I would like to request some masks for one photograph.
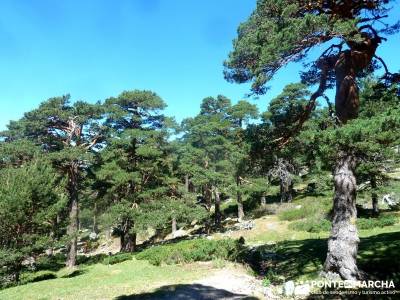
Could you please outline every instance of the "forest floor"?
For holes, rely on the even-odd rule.
[[[69,276],[61,276],[65,270],[59,270],[55,278],[13,287],[0,291],[0,299],[8,300],[33,299],[38,300],[57,299],[113,299],[117,300],[132,299],[264,299],[263,277],[249,266],[223,261],[201,262],[186,264],[153,266],[148,261],[133,259],[113,265],[96,264],[83,266],[76,272]],[[294,230],[290,225],[299,220],[284,220],[291,217],[286,210],[302,209],[328,201],[328,197],[297,197],[288,207],[269,204],[270,213],[263,215],[257,212],[250,216],[255,226],[250,230],[228,230],[223,233],[214,233],[209,239],[237,238],[244,237],[247,246],[276,254],[278,258],[273,263],[274,276],[286,281],[291,280],[299,282],[316,278],[321,270],[325,257],[328,232],[312,233]],[[379,226],[366,230],[359,230],[360,242],[358,261],[360,268],[381,279],[390,275],[400,283],[400,266],[395,262],[400,253],[400,223],[397,217],[397,223],[389,226]],[[275,293],[281,286],[273,286]],[[229,205],[225,208],[229,211]],[[400,213],[394,213],[398,217]]]

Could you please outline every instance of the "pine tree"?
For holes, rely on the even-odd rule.
[[[174,181],[171,177],[172,165],[168,143],[168,139],[171,121],[160,112],[166,105],[159,96],[152,92],[135,90],[121,93],[118,97],[107,99],[105,103],[106,111],[106,124],[112,129],[107,140],[107,146],[101,153],[101,161],[100,166],[96,172],[96,176],[99,183],[99,197],[103,198],[111,205],[107,212],[110,216],[112,225],[118,228],[121,238],[121,251],[131,252],[135,250],[137,229],[141,226],[136,220],[141,204],[159,200],[165,196],[174,192]]]
[[[22,142],[0,143],[0,154],[4,163],[0,170],[0,179],[2,183],[0,187],[0,197],[1,201],[0,210],[0,276],[2,283],[7,284],[7,278],[19,282],[19,275],[23,268],[22,264],[25,259],[39,255],[45,250],[54,246],[56,242],[54,235],[55,227],[62,225],[57,223],[57,216],[63,211],[68,200],[67,193],[62,184],[62,180],[47,158],[39,157],[40,150],[25,141],[23,144],[25,148],[21,149]],[[27,160],[21,161],[21,150],[27,150],[28,144],[31,146],[28,152],[34,155]],[[15,150],[15,156],[11,157],[9,150]],[[14,162],[18,160],[18,166]]]
[[[36,109],[25,114],[25,116],[19,121],[10,123],[9,129],[5,134],[8,140],[28,139],[32,141],[47,153],[55,166],[67,179],[67,187],[69,198],[68,208],[69,212],[69,225],[66,233],[70,236],[70,241],[67,247],[68,251],[66,265],[70,267],[76,266],[77,246],[77,240],[79,224],[79,200],[80,184],[85,171],[93,160],[94,150],[101,148],[104,128],[101,126],[102,108],[100,104],[90,104],[80,101],[71,104],[69,95],[50,99],[44,102]]]
[[[238,30],[238,37],[234,42],[234,48],[225,64],[225,76],[228,80],[240,83],[251,81],[253,93],[266,93],[265,84],[283,67],[290,62],[297,62],[307,57],[308,52],[316,46],[324,44],[326,48],[308,71],[303,73],[303,80],[310,84],[319,84],[318,89],[311,96],[301,115],[293,125],[293,130],[287,135],[280,138],[280,147],[287,144],[293,135],[297,133],[315,108],[317,99],[324,96],[325,89],[336,84],[335,109],[338,120],[343,124],[358,117],[359,101],[357,78],[365,70],[374,68],[376,62],[381,62],[386,67],[382,59],[376,56],[376,50],[385,39],[384,35],[393,34],[398,28],[397,24],[380,28],[375,21],[383,19],[390,10],[389,0],[375,1],[284,1],[258,0],[256,9],[245,23],[241,24]],[[356,263],[358,236],[354,221],[355,217],[356,183],[355,173],[356,160],[353,154],[339,148],[336,158],[335,176],[334,217],[325,268],[326,272],[335,272],[345,279],[356,279],[360,275]],[[392,80],[399,77],[392,74],[386,69],[384,78]]]

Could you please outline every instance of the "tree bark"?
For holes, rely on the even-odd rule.
[[[133,228],[133,222],[130,220],[125,220],[125,221],[122,227],[121,234],[121,247],[120,252],[134,252],[136,247],[136,233],[131,233],[131,229]]]
[[[69,224],[67,230],[67,234],[71,238],[67,247],[67,258],[66,265],[69,269],[76,265],[77,251],[77,243],[79,223],[79,215],[78,192],[78,163],[74,162],[70,167],[69,172],[69,180],[68,184],[69,196]]]
[[[237,177],[237,201],[238,213],[238,217],[239,223],[243,219],[245,215],[244,212],[242,197],[242,194],[240,190],[241,182],[240,177]]]
[[[185,176],[185,191],[188,192],[190,191],[189,185],[190,183],[189,179],[189,175],[187,173]]]
[[[212,191],[210,189],[208,184],[207,183],[204,187],[204,196],[206,204],[206,207],[208,211],[210,211],[212,206]]]
[[[219,228],[221,224],[221,220],[220,203],[220,195],[218,190],[219,189],[215,187],[214,189],[215,205],[215,225],[218,229]]]
[[[343,279],[350,280],[355,280],[359,278],[359,271],[356,264],[356,260],[359,240],[356,225],[356,178],[354,174],[354,170],[356,166],[356,159],[353,154],[341,152],[338,157],[334,172],[335,193],[334,198],[334,207],[331,234],[328,243],[328,252],[324,267],[326,272],[338,273]]]
[[[338,273],[344,279],[352,280],[360,278],[360,273],[356,264],[356,260],[359,240],[356,225],[356,178],[354,174],[354,170],[356,166],[356,158],[349,152],[339,152],[334,172],[335,189],[334,202],[334,214],[332,224],[331,236],[328,241],[328,252],[324,267],[325,271]],[[370,64],[378,46],[381,41],[380,37],[376,36],[371,38],[365,32],[360,35],[365,39],[361,42],[349,42],[348,44],[350,49],[341,52],[334,67],[336,83],[336,90],[335,103],[336,115],[343,125],[349,120],[357,118],[359,109],[359,97],[356,77],[359,72],[364,69]]]
[[[293,198],[292,190],[293,188],[293,183],[291,177],[290,179],[290,175],[286,175],[284,178],[280,178],[280,189],[281,199],[281,203],[286,202],[291,202]]]
[[[371,184],[371,188],[372,208],[372,212],[374,216],[375,216],[379,215],[378,198],[377,191],[376,193],[377,186],[376,177],[375,175],[371,175],[370,180]]]
[[[177,226],[176,219],[174,216],[172,219],[172,225],[171,223],[172,230],[172,234],[174,237],[174,235],[177,230]]]

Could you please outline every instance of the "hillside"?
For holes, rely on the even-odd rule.
[[[121,258],[122,262],[108,265],[107,257],[100,263],[87,262],[72,272],[62,268],[57,271],[43,270],[29,275],[32,282],[0,291],[0,299],[151,299],[210,299],[244,299],[245,295],[261,299],[275,297],[279,299],[284,298],[282,288],[285,282],[293,280],[297,286],[319,276],[326,253],[327,239],[329,232],[315,228],[310,232],[294,230],[296,224],[310,220],[309,213],[327,200],[327,196],[307,196],[297,195],[291,204],[278,205],[270,204],[263,208],[255,208],[252,212],[259,215],[261,211],[266,215],[253,219],[254,225],[250,230],[246,229],[236,230],[232,227],[227,227],[225,233],[214,233],[204,240],[213,240],[236,239],[243,237],[245,241],[246,257],[251,259],[245,262],[237,256],[233,260],[200,255],[192,259],[204,261],[185,262],[185,259],[177,257],[173,250],[166,251],[168,247],[176,247],[181,250],[192,246],[188,245],[178,248],[186,242],[176,242],[163,246],[155,246],[131,256]],[[386,226],[382,223],[370,224],[368,229],[361,229],[359,233],[361,239],[358,260],[361,269],[374,274],[379,279],[388,278],[395,279],[399,284],[400,266],[393,263],[393,257],[399,256],[400,242],[400,222],[399,213],[383,212],[377,220],[386,220],[384,216],[388,214],[394,216],[394,224]],[[194,244],[205,239],[198,238],[189,242]],[[160,265],[154,265],[154,257],[158,257]],[[151,258],[152,264],[142,258]],[[230,211],[227,204],[225,210]]]

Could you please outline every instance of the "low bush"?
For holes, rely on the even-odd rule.
[[[303,220],[291,223],[288,227],[293,230],[300,231],[304,231],[313,233],[324,232],[329,231],[331,228],[331,223],[329,220],[323,219],[307,219]]]
[[[278,216],[280,220],[284,220],[291,221],[303,219],[312,216],[315,218],[321,216],[321,218],[329,214],[329,212],[332,206],[332,199],[328,196],[321,199],[316,197],[305,197],[298,200],[295,203],[299,205],[298,207],[293,207],[284,209],[278,212]]]
[[[163,263],[170,264],[187,263],[197,261],[208,261],[217,259],[221,259],[234,261],[238,258],[243,248],[242,244],[238,241],[230,239],[218,240],[197,239],[195,240],[183,241],[178,243],[169,245],[157,246],[147,249],[136,255],[136,258],[140,260],[147,260],[154,265],[159,265]]]
[[[57,277],[56,273],[51,271],[39,271],[37,272],[32,272],[22,273],[21,276],[19,284],[24,284],[32,282],[37,282],[45,280],[56,279]]]
[[[121,253],[111,256],[105,257],[102,261],[103,264],[110,265],[117,264],[125,261],[130,260],[134,257],[133,256],[131,253]]]
[[[378,227],[390,226],[395,224],[398,222],[398,218],[396,216],[392,215],[381,215],[377,218],[361,218],[357,220],[357,228],[360,229],[370,229]]]
[[[66,256],[61,253],[57,253],[53,255],[43,255],[37,258],[35,262],[35,269],[38,271],[43,270],[47,270],[56,271],[64,267],[65,266]]]
[[[304,231],[314,233],[322,232],[326,232],[330,231],[331,227],[331,222],[326,219],[322,219],[310,218],[291,223],[288,227],[293,230],[300,231]],[[361,218],[357,219],[357,228],[362,230],[366,230],[375,228],[379,227],[390,226],[395,224],[398,222],[398,218],[394,215],[389,215],[381,215],[376,218]]]
[[[98,254],[96,255],[88,256],[84,255],[80,255],[77,257],[77,261],[78,265],[89,265],[96,264],[101,262],[109,256],[106,254]]]

